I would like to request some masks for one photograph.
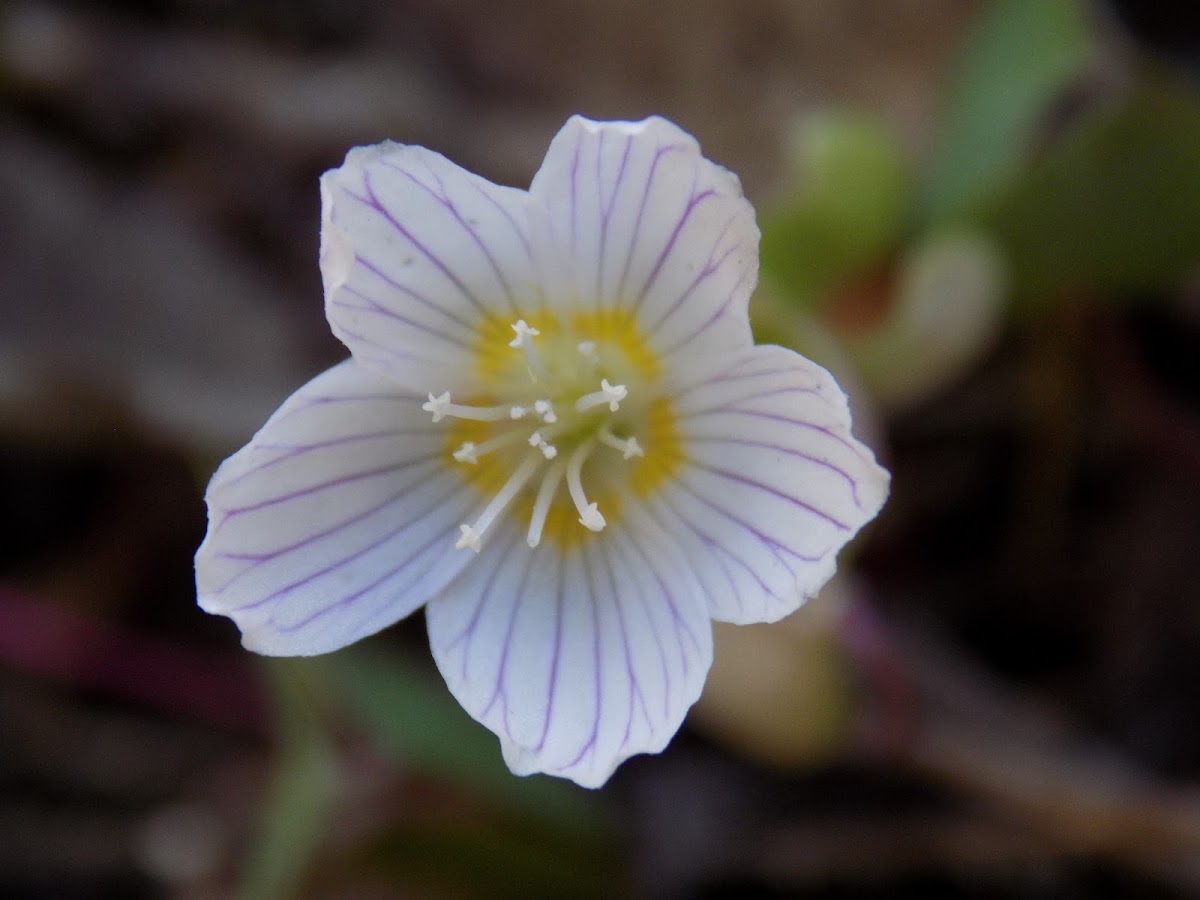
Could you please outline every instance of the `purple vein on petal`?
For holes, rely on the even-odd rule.
[[[410,493],[413,484],[408,483],[376,504],[366,509],[358,511],[352,515],[290,544],[254,553],[229,553],[223,552],[216,554],[221,558],[250,563],[219,589],[225,591],[247,573],[281,556],[286,555],[358,523],[396,503]]]
[[[535,559],[535,554],[520,554],[525,563],[519,587],[513,594],[508,623],[498,666],[496,672],[496,685],[492,696],[480,715],[484,716],[490,711],[498,699],[504,699],[502,716],[505,731],[511,741],[513,740],[508,721],[509,709],[506,684],[508,661],[517,620],[522,606],[521,599],[525,594]],[[474,633],[468,642],[468,648],[474,637]],[[515,528],[513,542],[516,543]]]
[[[592,637],[594,712],[592,731],[581,747],[576,756],[565,765],[559,767],[559,771],[571,770],[580,763],[589,750],[595,753],[603,707],[602,694],[603,657],[601,643],[601,627],[599,611],[600,595],[595,586],[588,555],[582,551],[580,555],[581,564],[586,580],[591,588]]]
[[[565,615],[563,594],[565,581],[566,553],[559,553],[557,557],[559,571],[557,581],[557,589],[555,599],[555,634],[551,658],[551,666],[548,679],[546,704],[541,734],[536,745],[532,749],[539,753],[544,747],[549,731],[553,714],[558,685],[559,667],[561,658]]]
[[[721,243],[725,238],[738,216],[735,212],[728,220],[710,249],[705,265],[684,290],[655,321],[644,326],[650,333],[656,332],[678,309],[696,289],[718,271],[727,259],[741,248],[741,242],[735,243],[718,255]],[[728,298],[717,313],[723,312],[729,302]]]
[[[694,341],[703,333],[723,319],[727,314],[734,299],[750,281],[756,277],[756,272],[751,268],[746,268],[742,274],[727,294],[722,302],[708,317],[689,333],[683,336],[673,344],[660,350],[663,355],[670,355]],[[729,250],[727,255],[737,252],[741,245],[737,245]],[[697,281],[693,286],[689,288],[688,292],[700,285]],[[715,274],[715,271],[706,273],[705,278]],[[718,266],[725,261],[723,257],[718,263]],[[745,315],[743,310],[742,315],[744,321]]]
[[[759,587],[765,594],[774,597],[775,593],[759,574],[757,569],[740,556],[729,550],[725,544],[697,526],[690,518],[684,516],[666,494],[660,494],[656,499],[681,527],[692,533],[720,564],[722,571],[729,583],[731,593],[736,599],[738,609],[743,610],[745,606],[745,599],[737,588],[736,581],[723,559],[724,556],[740,567]],[[716,604],[720,602],[710,595]]]
[[[784,544],[767,534],[750,522],[721,505],[717,504],[680,478],[676,482],[675,487],[693,498],[699,503],[724,518],[740,526],[768,547],[783,551],[806,563],[820,562],[828,554],[828,549],[814,555],[806,554]],[[790,565],[776,554],[777,558],[791,569]]]
[[[516,309],[516,299],[511,287],[490,249],[482,239],[477,230],[468,220],[464,219],[459,209],[450,197],[443,180],[439,174],[426,164],[426,169],[434,179],[439,190],[435,190],[420,180],[410,171],[385,160],[381,160],[383,165],[401,174],[427,193],[453,216],[460,226],[471,238],[479,250],[483,253],[509,301],[511,309]]]
[[[680,612],[675,596],[647,553],[647,549],[639,542],[629,541],[631,548],[642,558],[646,565],[646,569],[650,572],[662,591],[670,609],[672,619],[688,638],[697,651],[701,650],[699,640]],[[658,535],[659,541],[668,543],[676,560],[686,559],[678,545],[668,533],[662,533]],[[640,503],[630,509],[641,511]],[[682,650],[682,633],[681,636],[681,652]]]
[[[381,393],[342,394],[319,396],[306,396],[301,399],[284,414],[280,416],[280,420],[290,417],[296,413],[315,407],[334,403],[349,402],[389,401],[402,402],[420,399],[420,395],[412,392],[403,392],[397,393],[391,390]]]
[[[232,609],[231,611],[242,611],[256,608],[277,599],[314,580],[330,573],[390,542],[415,525],[421,522],[445,503],[459,489],[455,487],[439,496],[434,502],[427,506],[414,518],[410,519],[349,555],[334,561],[252,602]],[[440,534],[447,540],[448,531],[444,531]],[[244,573],[239,573],[233,580]]]
[[[597,257],[598,263],[596,270],[595,296],[600,302],[605,298],[603,280],[606,267],[606,259],[609,231],[612,214],[623,183],[633,142],[633,135],[627,135],[622,156],[612,189],[606,203],[602,195],[603,188],[602,181],[603,142],[606,132],[601,132],[600,147],[597,152],[596,178],[597,190],[597,202],[601,212],[601,224]]]
[[[802,556],[766,534],[740,517],[713,503],[681,483],[677,489],[682,493],[686,494],[718,515],[750,532],[767,550],[774,559],[796,580],[800,577],[784,554],[794,556],[805,562],[816,563],[823,557],[810,558]],[[776,596],[768,587],[767,591],[770,595]]]
[[[652,736],[656,730],[653,722],[650,718],[648,704],[641,686],[640,679],[633,663],[632,652],[629,642],[629,632],[621,599],[622,595],[617,586],[617,579],[613,569],[612,561],[608,554],[595,550],[603,564],[608,577],[622,645],[626,676],[629,683],[629,710],[624,734],[621,743],[622,750],[627,746],[631,737],[636,705],[640,705],[643,715]],[[669,684],[669,677],[666,672],[666,663],[664,654],[660,653],[659,658],[664,670],[664,684]],[[659,639],[655,636],[656,644]],[[590,548],[596,544],[589,544]]]
[[[714,385],[725,384],[731,385],[759,378],[786,376],[795,376],[799,372],[795,365],[768,371],[741,372],[736,369],[745,363],[736,362],[727,369],[708,379],[696,381],[677,390],[675,396],[677,400],[697,391]],[[819,393],[818,382],[815,380],[810,383],[773,389],[768,392],[759,393],[756,389],[748,388],[748,392],[737,398],[723,399],[717,407],[704,407],[694,411],[698,414],[712,408],[720,408],[729,404],[760,396],[766,396],[793,391],[805,393]]]
[[[469,332],[471,327],[470,323],[454,314],[443,305],[430,299],[409,285],[402,282],[383,270],[369,259],[356,251],[355,259],[357,263],[389,287],[398,291],[438,315],[453,322]],[[435,333],[430,327],[406,318],[393,311],[393,317]],[[381,305],[360,291],[354,291],[356,295],[367,301]],[[456,338],[447,338],[456,342],[462,343]]]
[[[717,196],[715,189],[708,189],[699,193],[695,193],[695,181],[698,176],[698,171],[694,176],[692,192],[687,203],[654,265],[646,281],[639,292],[637,298],[638,304],[642,303],[661,272],[666,261],[673,252],[683,229],[697,207],[706,200]]]
[[[393,360],[397,358],[408,359],[416,359],[413,354],[397,350],[396,348],[377,341],[347,327],[341,322],[335,322],[331,321],[331,327],[335,335],[344,342],[346,338],[354,340],[359,346],[352,351],[357,358],[363,358],[362,348],[369,347],[379,352],[371,358],[384,362]]]
[[[641,228],[650,194],[652,190],[659,164],[664,156],[671,152],[677,152],[685,149],[684,145],[678,144],[668,144],[657,147],[647,175],[638,210],[629,239],[626,257],[620,278],[618,282],[617,296],[621,296],[624,292],[632,263],[634,252],[640,241]]]
[[[721,553],[740,566],[752,580],[756,582],[762,590],[769,594],[773,593],[754,567],[728,549],[723,543],[701,528],[689,518],[685,517],[665,493],[660,493],[655,499],[679,524],[684,529],[691,532],[719,563],[731,590],[738,597],[739,607],[744,602],[738,593],[735,580],[721,557]],[[648,504],[647,512],[661,528],[670,530],[654,512],[653,507]],[[721,600],[706,589],[710,601],[715,605]]]
[[[792,504],[843,531],[850,531],[850,526],[827,512],[785,491],[737,472],[697,460],[693,456],[688,463],[690,468],[707,472],[719,478],[733,481],[751,488],[757,489]]]
[[[870,463],[872,460],[868,453],[851,437],[843,435],[837,430],[828,426],[779,414],[758,410],[732,407],[705,411],[694,415],[695,419],[708,414],[716,413],[762,419],[781,423],[822,434],[853,453],[861,461]],[[813,393],[816,391],[798,391],[798,389],[786,389],[775,393],[785,394],[794,392]],[[755,399],[769,395],[763,394],[746,399]]]
[[[445,262],[440,256],[431,250],[408,229],[382,204],[373,188],[370,173],[363,172],[363,181],[367,194],[366,198],[359,196],[346,189],[347,194],[362,203],[377,210],[392,226],[400,234],[419,252],[424,256],[459,290],[461,294],[481,312],[486,312],[486,308]]]
[[[434,436],[427,427],[423,429],[391,429],[362,434],[344,435],[334,439],[301,445],[273,444],[263,443],[255,445],[257,451],[273,451],[279,454],[268,459],[224,482],[222,486],[227,488],[263,471],[283,463],[291,461],[308,452],[348,445],[355,443],[386,438],[409,436]]]
[[[332,304],[346,309],[379,315],[453,344],[464,347],[464,342],[462,337],[400,313],[385,305],[365,291],[347,284],[340,291],[362,300],[367,306],[352,305],[339,297],[331,301]],[[357,257],[364,267],[396,289],[413,297],[416,293],[406,286],[392,280],[364,258]],[[464,328],[468,327],[460,319],[435,306],[426,302],[429,307]]]
[[[472,179],[470,183],[474,189],[490,203],[508,222],[525,250],[528,262],[533,260],[532,246],[529,237],[514,218],[511,211],[497,200],[477,179]]]
[[[316,611],[304,619],[278,628],[283,633],[291,633],[304,627],[336,610],[354,602],[383,583],[396,577],[437,543],[451,541],[452,526],[435,533],[432,537],[402,562],[382,574],[374,581],[351,594],[341,598],[337,602]],[[389,540],[416,524],[435,509],[444,506],[449,495],[445,495],[439,503],[389,536]],[[409,581],[409,588],[433,567],[437,560],[431,560],[424,570]],[[373,546],[365,549],[348,558],[344,562],[358,557],[385,542],[378,542]],[[397,596],[402,597],[407,591],[403,591]],[[270,622],[275,624],[272,616]]]
[[[486,575],[482,575],[483,588],[466,625],[451,639],[440,644],[443,652],[448,652],[466,641],[461,653],[462,663],[460,677],[465,681],[467,677],[467,667],[470,656],[470,651],[482,613],[489,605],[496,585],[494,580],[503,566],[510,561],[510,551],[516,544],[517,534],[508,534],[508,540],[504,552],[490,554],[492,564]],[[474,567],[479,567],[482,563],[476,562]]]
[[[758,448],[774,451],[791,456],[827,470],[841,478],[849,486],[854,503],[861,511],[863,507],[859,497],[859,486],[857,480],[848,472],[832,461],[773,442],[759,441],[753,439],[727,436],[699,436],[690,432],[687,437],[688,445],[703,444],[727,444],[747,448]]]
[[[669,715],[672,690],[672,673],[666,646],[652,611],[656,598],[649,595],[643,579],[634,577],[634,582],[641,602],[636,606],[642,611],[654,641],[660,651],[657,655],[660,662],[663,680],[663,713],[665,718]],[[635,544],[626,537],[614,535],[612,546],[615,553],[620,554],[627,568],[632,570],[636,564],[631,562],[630,547]],[[675,629],[676,643],[679,649],[682,669],[686,673],[686,662],[683,661],[687,654],[680,633]],[[644,713],[654,732],[653,721],[648,706],[644,706]]]
[[[575,260],[577,251],[578,186],[578,173],[583,144],[584,131],[580,130],[577,136],[571,165],[569,171],[570,196],[569,201],[569,249],[571,258]]]
[[[440,458],[441,453],[408,459],[403,462],[345,475],[309,486],[245,507],[237,507],[222,511],[219,527],[229,520],[245,514],[295,499],[321,492],[327,489],[398,472],[417,464]]]

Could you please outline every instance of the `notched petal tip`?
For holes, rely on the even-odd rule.
[[[661,136],[671,141],[687,145],[699,153],[701,148],[695,137],[673,122],[659,115],[652,115],[639,120],[602,120],[592,119],[581,114],[576,114],[571,116],[560,130],[559,135],[567,133],[576,128],[582,129],[590,134],[597,134],[607,131],[617,134],[638,136],[651,132],[656,132]]]

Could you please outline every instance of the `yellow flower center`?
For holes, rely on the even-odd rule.
[[[658,359],[642,339],[631,314],[623,311],[577,312],[565,321],[545,311],[513,321],[487,316],[478,329],[474,368],[480,388],[460,403],[446,394],[431,395],[423,407],[437,420],[453,418],[447,433],[447,455],[488,501],[473,523],[461,525],[458,546],[479,551],[484,533],[510,509],[526,523],[528,546],[535,547],[547,539],[569,547],[611,524],[620,513],[621,498],[627,492],[646,497],[676,470],[683,457],[670,400],[657,388],[661,372]]]

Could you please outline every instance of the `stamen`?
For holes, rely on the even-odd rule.
[[[605,426],[599,432],[597,436],[600,441],[608,446],[618,450],[622,453],[624,459],[629,460],[635,456],[644,458],[644,452],[634,435],[624,439],[617,437]]]
[[[601,379],[601,391],[599,391],[584,395],[577,399],[575,405],[577,411],[582,412],[599,405],[607,403],[611,412],[618,411],[620,401],[625,399],[628,393],[626,385],[611,385],[607,379]]]
[[[422,409],[432,414],[434,423],[439,421],[446,416],[479,421],[497,421],[511,417],[511,408],[507,405],[487,407],[483,406],[474,406],[452,403],[450,393],[447,391],[438,396],[429,393],[427,402],[422,404]]]
[[[527,544],[532,548],[539,544],[543,530],[553,498],[562,479],[567,464],[561,460],[549,467],[538,490],[532,510],[527,537]]]
[[[595,438],[584,442],[573,452],[567,463],[566,476],[569,493],[580,515],[579,522],[592,531],[601,531],[606,523],[595,502],[589,503],[584,493],[581,481],[581,468],[583,463],[595,447]]]
[[[516,334],[515,338],[509,342],[509,346],[515,348],[521,348],[531,337],[540,335],[540,331],[530,326],[522,318],[511,326]]]
[[[557,448],[553,445],[547,442],[540,430],[535,430],[528,438],[529,445],[540,450],[546,459],[553,459],[557,454]]]
[[[521,349],[524,353],[530,374],[535,381],[542,381],[547,379],[547,372],[534,345],[532,338],[540,334],[539,330],[528,325],[524,319],[520,319],[511,326],[516,334],[513,340],[508,343],[510,347]]]
[[[536,400],[533,408],[535,413],[541,416],[544,423],[549,424],[554,424],[557,420],[557,416],[550,401],[543,399],[541,400]]]
[[[452,455],[456,461],[471,464],[478,464],[478,457],[500,448],[519,442],[522,436],[519,431],[510,430],[478,444],[468,441],[464,442]]]
[[[472,527],[466,524],[460,524],[460,537],[456,542],[456,549],[471,548],[475,553],[479,553],[481,548],[480,535],[475,532]]]
[[[596,350],[596,342],[589,340],[579,342],[576,346],[576,349],[586,361],[594,366],[599,364],[599,357]]]
[[[514,420],[519,420],[529,413],[529,408],[517,405],[513,405],[510,410],[510,418]]]
[[[513,474],[480,513],[473,525],[460,525],[460,537],[456,543],[456,549],[470,548],[478,554],[481,546],[481,539],[485,531],[504,510],[532,477],[542,462],[535,456],[527,456]]]

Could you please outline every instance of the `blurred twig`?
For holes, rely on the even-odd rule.
[[[909,633],[901,637],[904,655],[916,679],[922,702],[921,725],[903,757],[910,765],[986,804],[996,817],[1036,833],[1049,853],[1108,857],[1200,889],[1200,790],[1164,783],[1116,751],[1083,734],[1049,710],[1003,689],[925,635]]]

